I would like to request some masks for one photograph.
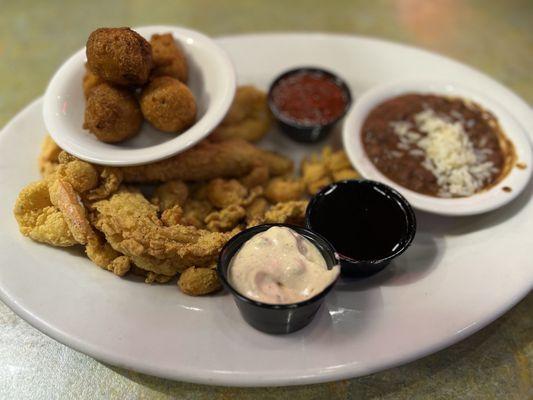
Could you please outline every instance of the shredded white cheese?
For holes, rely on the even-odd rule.
[[[406,150],[406,145],[413,146],[410,154],[424,156],[422,163],[424,167],[433,173],[440,188],[439,196],[443,197],[464,196],[470,196],[483,187],[484,182],[490,179],[494,166],[492,162],[486,160],[487,152],[475,150],[473,145],[465,131],[461,121],[453,122],[440,116],[433,109],[426,109],[414,116],[417,132],[413,130],[413,124],[407,121],[399,121],[390,123],[394,131],[400,138],[399,149]]]

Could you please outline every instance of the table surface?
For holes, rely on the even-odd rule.
[[[63,60],[83,45],[89,32],[100,26],[134,26],[154,24],[184,25],[215,36],[219,35],[263,31],[316,31],[353,33],[404,42],[439,52],[469,64],[489,74],[514,90],[529,102],[533,103],[533,1],[402,0],[364,1],[286,1],[214,1],[200,0],[180,1],[102,0],[82,1],[22,1],[0,0],[0,127],[30,101],[43,93],[48,80]],[[269,399],[291,397],[295,399],[345,399],[354,398],[409,399],[429,398],[436,399],[525,399],[533,396],[533,293],[497,321],[459,344],[415,362],[365,377],[325,384],[284,388],[254,389],[211,387],[165,380],[106,365],[54,341],[30,326],[0,303],[0,399],[100,398],[105,399],[141,398],[232,399],[236,398]]]

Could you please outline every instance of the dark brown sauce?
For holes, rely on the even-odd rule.
[[[513,190],[510,188],[511,187],[505,186],[501,189],[505,192],[510,192]]]
[[[309,222],[313,230],[328,239],[339,254],[355,260],[379,260],[390,256],[403,245],[402,241],[406,236],[409,228],[405,210],[396,200],[391,198],[377,187],[366,185],[363,191],[358,187],[339,184],[334,186],[323,195],[316,199],[315,207]]]

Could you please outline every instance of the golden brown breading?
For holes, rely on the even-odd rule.
[[[184,182],[180,181],[170,181],[161,185],[156,188],[151,199],[152,204],[157,205],[160,211],[166,210],[178,205],[183,207],[185,204],[189,196],[189,190],[187,186]]]
[[[246,208],[246,218],[247,226],[252,226],[260,224],[264,219],[266,212],[270,206],[269,202],[263,197],[258,197],[252,201]]]
[[[85,249],[86,253],[90,260],[102,268],[112,272],[116,275],[123,276],[130,270],[131,265],[130,261],[127,257],[116,251],[106,242],[97,236],[95,234],[88,242]]]
[[[299,200],[303,197],[305,189],[304,184],[299,180],[292,178],[277,177],[271,180],[267,185],[265,191],[265,196],[269,201],[273,203],[284,202],[295,200]]]
[[[19,226],[20,232],[24,235],[38,242],[46,243],[54,246],[65,247],[77,244],[61,212],[51,204],[48,186],[46,181],[42,180],[30,184],[21,190],[17,198],[14,209],[14,214]]]
[[[88,39],[86,46],[87,65],[92,72],[104,80],[120,85],[135,86],[143,85],[147,81],[152,65],[152,50],[150,44],[141,36],[136,32],[128,28],[99,28],[91,33]]]
[[[91,90],[90,95],[87,100],[84,118],[83,128],[88,130],[96,136],[99,140],[110,143],[119,142],[130,138],[138,133],[142,125],[143,119],[139,105],[133,93],[127,89],[114,87],[106,83],[102,83]]]
[[[106,239],[115,250],[127,256],[140,268],[159,274],[170,276],[185,269],[190,265],[205,266],[213,263],[222,247],[232,234],[216,233],[198,229],[194,227],[179,225],[166,227],[157,215],[157,207],[149,203],[139,192],[122,191],[113,195],[107,200],[102,200],[94,204],[95,211],[94,224],[104,234]]]
[[[182,132],[194,124],[197,110],[194,96],[188,87],[177,79],[167,76],[155,77],[143,90],[140,99],[140,105],[143,116],[156,128],[165,132],[174,132],[178,133]]]
[[[240,138],[251,142],[255,142],[263,138],[270,128],[272,120],[271,114],[267,102],[267,97],[266,93],[252,86],[242,86],[238,87],[232,104],[227,114],[219,126],[213,132],[211,137],[215,140],[221,140],[233,138]]]
[[[213,211],[213,207],[209,201],[205,200],[189,199],[185,204],[183,208],[183,215],[181,219],[181,224],[189,226],[194,226],[198,228],[205,228],[205,218]]]
[[[234,204],[240,204],[248,193],[248,190],[238,181],[234,179],[228,180],[218,178],[210,181],[207,186],[206,192],[207,198],[211,203],[214,206],[218,208],[224,208]]]
[[[325,186],[337,181],[347,179],[356,179],[360,178],[359,174],[354,170],[349,161],[347,156],[343,150],[333,152],[331,148],[327,146],[322,149],[321,155],[315,154],[301,161],[301,170],[302,180],[305,185],[307,192],[312,195],[316,193]]]
[[[207,268],[202,268],[190,267],[181,274],[177,284],[181,291],[188,295],[194,296],[205,295],[220,290],[222,286],[218,278],[216,270]]]
[[[235,228],[246,216],[246,210],[241,206],[237,204],[232,204],[219,211],[214,212],[210,214],[205,218],[205,222],[208,229],[213,232],[226,232],[231,230]]]
[[[272,206],[265,214],[265,223],[280,223],[303,224],[305,217],[305,213],[307,206],[308,202],[301,200],[299,201],[293,201],[278,203]]]
[[[172,226],[181,224],[185,225],[182,221],[184,212],[180,205],[176,205],[171,207],[164,210],[161,215],[161,220],[165,226]]]
[[[240,179],[240,181],[245,187],[250,188],[256,187],[267,183],[270,177],[270,173],[269,169],[267,165],[260,165],[255,167],[245,176]]]
[[[99,182],[98,186],[94,188],[83,194],[84,199],[91,201],[95,201],[107,198],[113,193],[118,190],[123,179],[122,173],[119,169],[111,167],[103,167],[99,166],[95,168],[99,171]]]
[[[50,135],[46,134],[43,140],[40,153],[38,159],[39,171],[44,178],[54,172],[57,166],[58,162],[58,157],[62,150],[55,142]]]
[[[237,178],[245,176],[258,166],[267,166],[271,176],[281,175],[291,171],[293,164],[291,160],[283,156],[260,149],[241,139],[232,139],[218,142],[204,140],[192,148],[173,157],[151,164],[121,168],[124,174],[124,181],[133,183],[162,182],[173,180],[194,181],[205,181],[217,178]]]
[[[152,48],[153,64],[153,68],[151,73],[151,77],[164,76],[169,76],[178,79],[182,82],[186,83],[188,78],[188,69],[186,57],[182,49],[175,40],[171,33],[164,34],[156,34],[152,35],[150,42]]]

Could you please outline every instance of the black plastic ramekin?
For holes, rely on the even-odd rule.
[[[218,262],[218,275],[223,285],[234,297],[235,302],[246,322],[256,329],[270,334],[284,334],[296,331],[309,324],[322,304],[326,296],[330,292],[336,281],[333,282],[321,292],[309,299],[298,303],[288,304],[269,304],[250,299],[246,297],[233,288],[229,280],[228,275],[231,260],[243,245],[247,241],[257,234],[266,230],[273,226],[281,226],[289,228],[308,239],[320,252],[326,261],[327,267],[331,268],[338,264],[334,250],[330,243],[318,234],[302,227],[285,224],[264,224],[247,229],[233,237],[223,248],[220,254]]]
[[[364,277],[372,275],[384,269],[395,258],[404,252],[410,245],[415,237],[416,229],[416,217],[410,204],[401,194],[394,189],[382,183],[369,180],[344,180],[327,186],[317,193],[310,201],[306,211],[306,227],[324,237],[336,248],[336,239],[325,233],[321,227],[320,218],[331,218],[334,213],[340,209],[339,204],[335,204],[338,199],[349,202],[351,210],[366,209],[377,206],[370,199],[378,193],[393,207],[397,207],[401,216],[403,214],[405,227],[397,239],[397,245],[392,252],[383,256],[370,259],[357,259],[341,253],[337,245],[336,256],[340,262],[342,276],[355,277]],[[350,223],[348,218],[336,218],[334,222],[339,231],[349,232],[352,227],[345,225]],[[392,227],[385,222],[375,228],[384,232]],[[353,235],[354,246],[364,238]],[[331,195],[336,191],[336,196]],[[372,191],[372,196],[368,194]]]
[[[320,141],[325,138],[338,121],[344,117],[352,102],[352,98],[350,90],[347,84],[337,75],[329,71],[316,67],[301,67],[289,70],[281,74],[271,83],[268,93],[268,101],[269,107],[277,122],[282,131],[295,141],[306,143],[311,143]],[[330,78],[344,93],[346,102],[344,110],[338,117],[324,124],[303,124],[285,115],[276,107],[273,97],[273,90],[280,81],[292,75],[300,74],[305,72],[318,73]]]

